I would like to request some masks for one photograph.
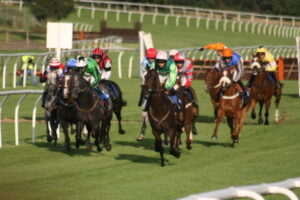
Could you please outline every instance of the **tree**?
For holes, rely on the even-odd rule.
[[[25,0],[25,4],[26,2],[29,7],[31,12],[36,19],[41,22],[50,21],[59,21],[64,18],[68,16],[73,10],[74,12],[74,1],[72,0]]]

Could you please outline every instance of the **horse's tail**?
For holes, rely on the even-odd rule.
[[[127,106],[127,101],[122,99],[122,107]]]

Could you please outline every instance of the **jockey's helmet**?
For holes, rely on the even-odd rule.
[[[50,68],[58,68],[60,65],[61,64],[58,58],[53,58],[51,59],[49,64]]]
[[[86,58],[82,56],[78,56],[76,60],[76,67],[83,68],[81,67],[86,67],[87,63],[87,59]]]
[[[147,48],[146,57],[150,59],[154,59],[156,57],[157,53],[155,48],[149,48],[148,50]]]
[[[185,56],[183,52],[178,52],[174,57],[174,61],[177,62],[181,62],[185,61]]]
[[[169,57],[172,56],[174,57],[179,51],[175,49],[171,49],[169,52]]]
[[[104,53],[102,49],[100,48],[95,48],[92,53],[92,58],[95,59],[101,59],[101,57],[102,57]]]
[[[67,62],[67,67],[75,67],[76,66],[76,62],[77,62],[75,58],[69,58]]]
[[[265,54],[267,50],[263,47],[259,47],[256,51],[257,54]]]
[[[224,50],[225,49],[225,45],[223,43],[219,42],[217,44],[216,42],[215,50],[220,51]]]
[[[168,58],[167,53],[164,51],[159,51],[156,56],[156,59],[159,60],[167,60]]]
[[[229,48],[225,48],[222,52],[222,58],[225,63],[231,62],[229,61],[231,60],[233,55],[233,51]]]

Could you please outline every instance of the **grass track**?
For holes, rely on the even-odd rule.
[[[77,151],[72,143],[72,153],[66,153],[63,142],[63,138],[60,138],[57,147],[47,143],[44,134],[45,130],[43,122],[37,125],[38,136],[36,144],[31,144],[31,123],[20,123],[20,146],[14,147],[14,123],[3,123],[3,147],[0,151],[0,200],[19,199],[25,200],[42,199],[48,200],[59,199],[142,199],[174,199],[196,193],[233,186],[255,184],[282,180],[300,175],[299,142],[300,115],[296,111],[300,105],[297,95],[297,83],[293,81],[286,81],[280,110],[284,118],[282,124],[274,124],[274,102],[272,106],[270,117],[271,126],[259,126],[252,120],[248,118],[241,135],[240,143],[234,148],[229,147],[230,139],[226,123],[221,124],[218,140],[214,141],[210,139],[214,126],[212,122],[212,108],[207,94],[203,92],[203,81],[194,81],[193,85],[197,91],[201,106],[197,126],[200,134],[194,137],[193,148],[190,152],[182,145],[182,155],[179,160],[166,153],[167,164],[165,168],[160,168],[159,155],[153,151],[154,140],[149,127],[144,142],[137,142],[135,139],[139,131],[139,124],[140,110],[136,105],[138,94],[138,79],[119,81],[129,105],[123,111],[124,127],[127,132],[126,135],[117,135],[117,124],[113,124],[111,132],[112,151],[97,153],[95,147],[93,152],[89,154],[83,146]],[[26,107],[21,114],[26,118],[31,116],[30,102],[25,103]],[[285,199],[279,195],[270,195],[267,199]],[[43,111],[39,108],[39,117]],[[70,139],[74,142],[74,136]],[[7,110],[6,115],[10,116]],[[295,190],[300,195],[299,190]]]

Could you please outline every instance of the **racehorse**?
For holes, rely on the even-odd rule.
[[[261,65],[257,57],[253,57],[251,68],[253,72],[252,74],[256,77],[255,78],[251,86],[251,95],[253,96],[251,106],[252,110],[251,112],[251,116],[254,120],[256,118],[255,107],[258,101],[259,105],[259,114],[258,123],[261,124],[264,122],[265,126],[269,124],[268,115],[269,117],[269,110],[271,103],[271,99],[274,94],[275,98],[275,108],[276,106],[275,115],[275,122],[278,123],[279,121],[279,111],[278,109],[281,97],[281,88],[276,89],[276,88],[275,84],[271,81],[267,71]],[[262,115],[262,109],[264,104],[265,106],[265,121],[263,120]]]
[[[118,84],[113,81],[109,80],[101,80],[99,84],[100,89],[101,88],[105,88],[109,93],[112,100],[113,106],[113,111],[115,114],[117,118],[118,122],[118,126],[119,130],[118,129],[119,134],[125,134],[125,130],[122,127],[122,122],[121,124],[122,119],[121,112],[122,108],[127,105],[127,103],[122,97],[122,92]]]
[[[219,81],[222,76],[221,71],[220,73],[217,69],[213,68],[208,72],[206,73],[205,80],[205,88],[204,88],[207,93],[209,93],[210,97],[211,97],[211,101],[213,105],[215,121],[217,120],[217,113],[219,104],[216,99],[220,97],[218,97],[219,93],[219,88],[216,89],[215,87],[218,85]]]
[[[64,98],[72,97],[75,101],[76,117],[78,121],[79,133],[76,134],[81,134],[81,132],[83,125],[86,125],[88,130],[87,141],[87,147],[89,151],[93,151],[90,142],[90,135],[92,134],[95,138],[95,145],[97,146],[97,150],[101,151],[100,143],[103,144],[107,151],[111,151],[111,146],[109,142],[109,132],[111,124],[112,112],[112,105],[110,101],[104,102],[97,93],[93,90],[88,82],[78,73],[73,73],[73,74],[65,76],[64,91]],[[68,134],[68,128],[66,125],[62,125],[65,135],[65,139],[67,147],[67,151],[70,147],[70,140]]]
[[[232,81],[232,76],[229,69],[224,69],[223,74],[218,84],[213,87],[217,90],[220,90],[220,97],[219,104],[217,112],[217,116],[216,125],[212,136],[212,140],[217,138],[218,127],[224,116],[227,118],[227,123],[230,128],[231,132],[232,145],[234,148],[234,144],[239,142],[239,134],[243,127],[243,123],[246,117],[246,113],[250,106],[250,102],[243,107],[242,106],[242,99],[240,96],[240,86]]]
[[[142,89],[143,96],[148,96],[149,105],[146,109],[148,113],[149,121],[152,128],[152,132],[155,138],[155,151],[160,153],[161,162],[161,166],[165,165],[164,155],[163,157],[164,149],[162,144],[161,135],[162,133],[166,133],[170,139],[170,148],[169,152],[177,158],[180,158],[179,144],[178,125],[173,106],[167,95],[164,94],[163,89],[160,83],[159,78],[157,71],[153,69],[149,69],[145,77],[145,81],[144,85]]]
[[[184,76],[179,74],[178,76],[177,74],[177,79],[174,87],[176,92],[176,93],[183,102],[183,104],[185,111],[185,116],[183,124],[185,132],[186,132],[186,148],[190,150],[192,148],[191,144],[192,142],[193,126],[195,131],[195,121],[199,113],[199,107],[194,105],[193,101],[196,101],[197,103],[197,98],[194,90],[192,87],[188,87],[191,92],[193,97],[192,98],[194,99],[189,99],[184,89],[181,85],[181,80]]]
[[[57,143],[57,135],[56,131],[59,123],[57,117],[57,109],[56,102],[59,91],[59,88],[57,78],[57,73],[52,71],[50,71],[47,75],[46,88],[47,90],[45,100],[45,107],[44,105],[45,113],[46,128],[47,136],[47,140],[50,144],[54,139],[54,145],[58,144]],[[50,128],[51,130],[51,135],[50,132]]]

